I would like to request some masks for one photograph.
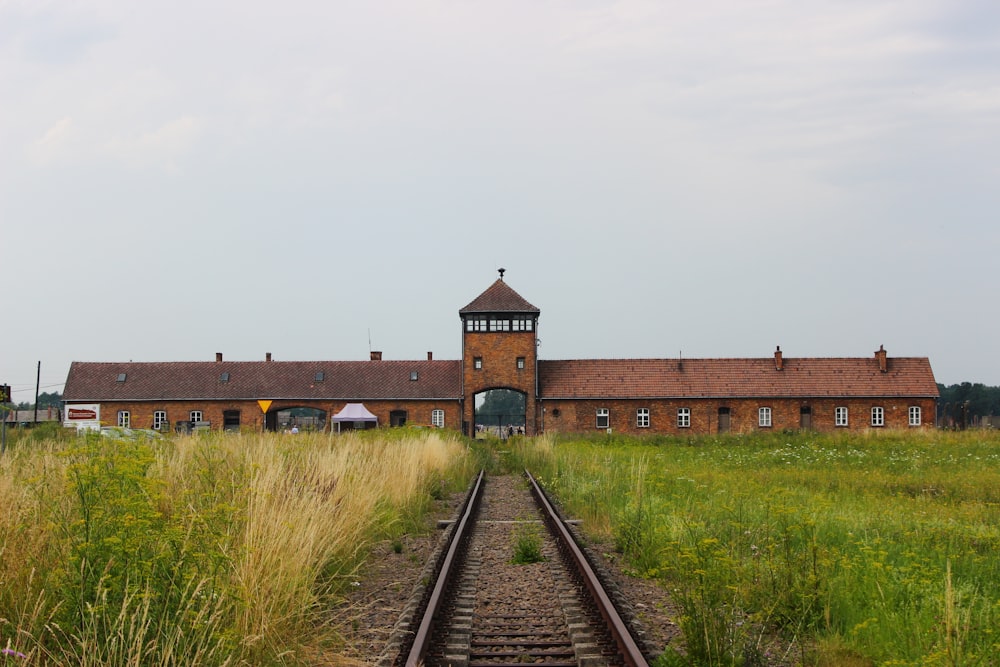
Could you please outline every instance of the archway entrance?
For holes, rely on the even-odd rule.
[[[308,407],[285,407],[279,410],[267,412],[265,424],[268,431],[286,432],[321,431],[326,429],[327,414],[324,410]]]
[[[512,389],[498,388],[480,392],[474,395],[475,407],[475,427],[474,431],[476,437],[485,437],[490,435],[504,439],[513,434],[525,434],[526,398],[526,393]]]

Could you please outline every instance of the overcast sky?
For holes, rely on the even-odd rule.
[[[786,356],[869,357],[883,344],[891,356],[928,356],[939,382],[1000,384],[998,264],[1000,245],[1000,4],[993,0],[526,1],[460,2],[0,0],[0,381],[15,385],[14,401],[32,401],[38,361],[43,391],[61,390],[71,361],[129,361],[264,360],[363,360],[375,348],[387,359],[460,358],[461,330],[457,312],[489,286],[505,266],[507,283],[540,309],[541,359],[656,357],[768,357],[779,344]]]

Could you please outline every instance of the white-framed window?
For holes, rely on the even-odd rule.
[[[525,367],[525,357],[517,357],[516,362],[516,368],[519,370],[523,370]]]
[[[445,414],[443,409],[433,409],[431,415],[431,423],[433,427],[440,428],[444,427]]]
[[[117,412],[117,426],[123,428],[130,428],[130,411],[122,410]]]
[[[637,427],[642,428],[648,428],[650,425],[650,412],[648,408],[638,408],[636,415],[636,423]]]
[[[920,406],[910,406],[908,410],[909,424],[911,426],[921,426],[921,419],[922,415]]]
[[[512,322],[512,327],[514,331],[532,331],[533,321],[534,320],[521,318],[522,319],[514,319]]]
[[[474,316],[467,318],[466,323],[467,331],[487,331],[487,318],[484,316]]]
[[[835,426],[840,427],[848,427],[848,407],[835,407]]]
[[[489,319],[489,331],[509,331],[511,323],[509,319]]]
[[[875,427],[879,427],[884,426],[884,408],[880,406],[875,406],[871,408],[871,426]]]
[[[691,413],[690,408],[678,408],[677,413],[677,426],[680,428],[689,428],[691,424]]]
[[[481,370],[483,366],[483,364],[482,357],[474,357],[474,369],[477,370]]]
[[[202,411],[198,410],[190,411],[189,417],[191,422],[199,422],[203,421],[203,415]]]
[[[760,407],[758,411],[758,423],[759,427],[772,427],[772,409],[769,407]]]
[[[153,414],[153,429],[158,431],[163,429],[164,427],[168,427],[167,414],[165,410],[156,410]]]
[[[609,409],[605,408],[599,408],[596,412],[596,427],[605,429],[609,427]]]

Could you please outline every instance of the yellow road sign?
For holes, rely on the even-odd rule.
[[[258,400],[257,402],[263,413],[267,413],[269,408],[272,403],[272,400]]]

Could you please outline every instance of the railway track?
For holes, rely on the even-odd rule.
[[[437,578],[426,587],[426,595],[406,634],[413,640],[405,642],[392,665],[475,667],[516,664],[552,667],[619,665],[646,667],[646,659],[571,533],[535,481],[527,472],[524,478],[504,476],[489,479],[480,474],[439,557]],[[521,564],[512,563],[517,553],[529,553],[538,546],[543,560]]]

